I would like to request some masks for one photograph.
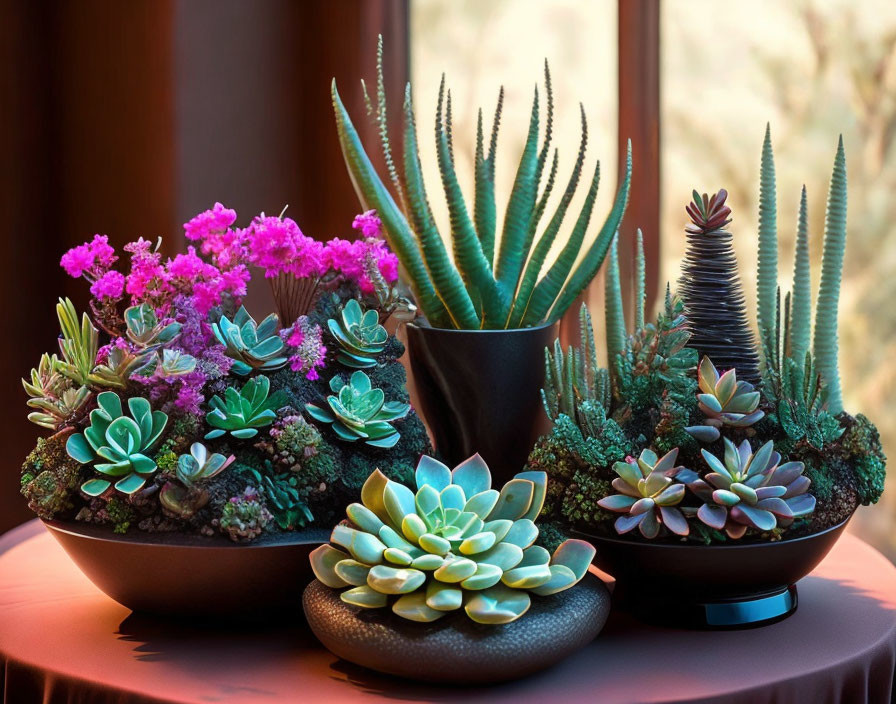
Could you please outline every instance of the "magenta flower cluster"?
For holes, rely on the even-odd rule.
[[[292,370],[298,373],[304,373],[309,380],[315,380],[319,378],[317,369],[324,366],[327,349],[323,344],[321,327],[310,322],[307,316],[300,316],[292,327],[280,333],[290,350],[289,364]]]

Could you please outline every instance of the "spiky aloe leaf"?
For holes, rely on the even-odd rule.
[[[626,335],[620,276],[618,256],[618,235],[613,238],[608,257],[605,284],[605,307],[607,354],[608,366],[611,371],[611,376],[615,376],[618,357],[623,352]]]
[[[578,217],[568,240],[547,271],[535,286],[526,305],[522,320],[522,325],[533,325],[545,319],[561,291],[577,258],[593,209],[600,181],[600,161],[595,164],[593,177]]]
[[[384,75],[383,68],[383,37],[379,34],[377,46],[376,68],[377,84],[377,106],[375,114],[375,120],[381,142],[385,164],[394,188],[404,211],[407,211],[406,203],[402,187],[394,161],[388,132]]]
[[[778,254],[775,167],[770,132],[770,125],[767,124],[762,150],[760,174],[757,289],[757,318],[761,344],[764,352],[767,356],[773,343],[775,312],[775,300],[777,283],[777,258]]]
[[[809,350],[811,329],[811,293],[807,209],[807,192],[804,184],[801,194],[795,251],[790,334],[790,347],[788,354],[802,368],[806,354]]]
[[[841,134],[834,163],[826,211],[821,279],[817,303],[813,347],[817,368],[827,386],[829,412],[835,416],[843,410],[838,367],[838,305],[846,236],[847,198],[847,177],[843,139]]]
[[[485,257],[490,266],[493,266],[496,219],[495,188],[493,173],[488,160],[484,153],[483,120],[481,107],[478,113],[476,148],[474,163],[474,185],[475,189],[474,206],[474,218],[476,231]]]
[[[404,103],[405,123],[404,166],[409,205],[409,213],[422,250],[425,265],[438,295],[456,328],[479,328],[479,320],[470,297],[459,274],[452,264],[434,219],[426,192],[417,144],[416,123],[411,96],[411,85],[407,83]]]
[[[571,201],[577,188],[583,166],[588,139],[587,124],[584,108],[580,103],[582,134],[578,155],[565,191],[550,222],[536,245],[527,265],[515,299],[508,323],[508,327],[519,327],[524,319],[543,264],[558,233]],[[599,179],[599,165],[594,178]]]
[[[523,248],[536,203],[538,184],[538,164],[539,160],[538,145],[539,118],[538,113],[539,106],[538,91],[536,86],[530,120],[528,134],[505,215],[498,258],[495,268],[496,278],[508,290],[514,290],[527,255]]]
[[[509,304],[507,295],[503,292],[493,277],[468,212],[455,170],[442,111],[442,103],[444,95],[444,75],[439,93],[436,133],[437,156],[448,208],[451,227],[455,262],[468,290],[474,290],[481,298],[483,314],[482,327],[502,327],[506,316],[506,309]],[[450,117],[450,91],[445,114],[445,121]]]
[[[640,227],[637,231],[637,247],[635,277],[636,294],[635,297],[635,330],[640,330],[644,325],[646,296],[646,265],[644,249],[643,236]]]
[[[376,209],[384,225],[387,241],[409,274],[409,279],[417,301],[433,325],[450,325],[450,320],[446,310],[438,296],[423,262],[420,250],[407,223],[388,190],[380,179],[364,149],[359,136],[339,95],[334,78],[331,87],[331,93],[337,127],[337,131],[344,158],[356,192],[364,207]]]
[[[618,229],[626,209],[630,190],[632,166],[631,140],[627,144],[625,175],[616,195],[613,206],[596,239],[570,277],[547,317],[551,322],[559,319],[593,279],[604,260],[612,238]]]

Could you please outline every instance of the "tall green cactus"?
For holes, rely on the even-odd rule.
[[[410,86],[405,90],[403,184],[392,156],[385,127],[385,101],[382,63],[379,59],[376,105],[367,97],[368,109],[376,123],[396,199],[374,169],[333,81],[332,95],[338,135],[349,172],[363,207],[377,209],[388,241],[407,272],[417,303],[433,326],[463,329],[525,327],[558,320],[598,271],[624,213],[631,181],[631,150],[629,144],[625,172],[610,213],[585,255],[579,256],[596,197],[600,169],[596,167],[585,201],[564,247],[552,263],[546,260],[580,179],[586,136],[583,116],[582,148],[567,189],[552,218],[539,234],[539,223],[554,183],[558,160],[555,150],[547,181],[543,183],[550,150],[552,115],[552,97],[549,71],[545,74],[547,104],[544,140],[539,142],[539,102],[536,90],[527,138],[505,213],[497,256],[495,252],[497,223],[494,186],[497,137],[503,104],[503,89],[499,97],[487,152],[481,110],[477,124],[476,152],[474,161],[475,191],[472,209],[468,208],[458,183],[451,139],[451,97],[442,84],[435,129],[438,165],[449,212],[453,262],[441,238],[427,198],[420,163]]]
[[[805,184],[801,193],[795,250],[790,331],[790,349],[785,351],[802,370],[806,354],[809,350],[811,333],[811,296],[810,265],[808,233],[807,194]]]
[[[838,306],[846,237],[847,197],[847,176],[843,140],[841,135],[834,163],[827,204],[824,239],[821,279],[817,301],[813,348],[818,370],[827,387],[828,411],[835,415],[843,411],[838,365]]]
[[[634,327],[636,331],[644,327],[646,296],[646,264],[642,231],[638,227],[637,234],[637,249],[636,258],[635,281],[636,292],[635,301],[635,316]]]
[[[618,255],[618,235],[613,238],[607,263],[605,283],[605,308],[607,355],[608,365],[612,377],[616,378],[617,359],[624,349],[626,337],[626,330],[623,305]]]
[[[776,312],[776,300],[778,257],[776,194],[776,183],[774,159],[770,133],[770,124],[767,125],[762,151],[760,172],[759,220],[758,237],[759,243],[757,281],[757,315],[760,339],[760,343],[763,349],[770,349],[774,342],[773,338]]]

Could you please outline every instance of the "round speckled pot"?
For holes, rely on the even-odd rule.
[[[422,681],[458,684],[480,684],[516,679],[553,665],[593,640],[604,626],[610,610],[610,595],[602,582],[589,573],[577,586],[550,597],[532,597],[532,606],[523,617],[512,623],[500,626],[476,624],[461,610],[428,625],[398,618],[388,609],[363,610],[346,604],[340,600],[338,592],[315,580],[304,590],[303,603],[307,622],[318,639],[338,657],[376,671]]]

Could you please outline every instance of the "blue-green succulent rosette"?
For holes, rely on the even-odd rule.
[[[365,481],[360,502],[348,505],[347,519],[334,528],[330,542],[314,550],[309,558],[316,577],[328,587],[340,590],[341,601],[367,610],[389,607],[400,618],[429,623],[461,608],[475,623],[505,624],[522,617],[531,606],[531,593],[544,598],[574,586],[583,578],[596,551],[587,541],[567,540],[552,554],[535,543],[540,531],[535,523],[545,500],[547,479],[545,472],[524,472],[517,475],[499,491],[491,487],[491,474],[485,462],[477,453],[452,470],[432,457],[422,456],[415,473],[416,492],[376,471]]]

